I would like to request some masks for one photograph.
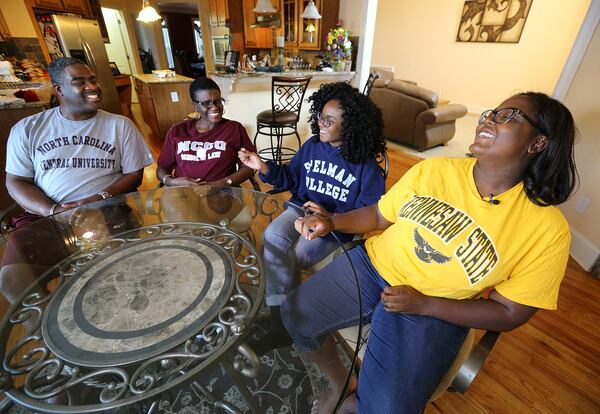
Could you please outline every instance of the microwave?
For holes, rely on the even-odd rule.
[[[228,34],[223,36],[213,36],[212,38],[213,54],[215,65],[224,65],[225,61],[225,52],[229,50],[229,38]]]

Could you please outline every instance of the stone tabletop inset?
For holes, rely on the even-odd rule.
[[[233,266],[226,251],[218,244],[190,236],[173,235],[125,245],[99,257],[84,268],[60,289],[49,306],[42,328],[46,342],[53,352],[68,361],[83,365],[98,366],[100,361],[107,366],[113,366],[156,355],[197,332],[223,307],[233,287]]]

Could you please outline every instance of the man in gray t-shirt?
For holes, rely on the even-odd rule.
[[[81,61],[71,58],[59,58],[51,63],[48,68],[54,88],[60,100],[60,106],[23,119],[12,128],[7,144],[6,186],[13,199],[28,212],[41,216],[46,216],[94,201],[135,190],[142,182],[144,167],[152,163],[153,158],[141,135],[133,123],[128,118],[99,110],[101,99],[101,89],[90,69]]]
[[[68,250],[63,244],[61,236],[50,221],[37,221],[42,216],[47,216],[95,201],[136,190],[142,182],[144,167],[152,163],[153,158],[141,135],[135,126],[128,118],[99,110],[102,93],[95,76],[83,62],[72,58],[59,58],[52,62],[48,68],[52,83],[60,101],[60,106],[23,119],[12,128],[7,144],[6,186],[11,196],[26,212],[12,219],[16,228],[24,227],[21,231],[15,232],[5,247],[0,270],[0,290],[11,304],[34,279],[40,269],[50,266],[62,259]]]

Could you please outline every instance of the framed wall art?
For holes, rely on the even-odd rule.
[[[464,4],[462,12],[458,31],[456,41],[461,42],[487,42],[518,43],[520,39],[527,16],[533,0],[467,0]]]

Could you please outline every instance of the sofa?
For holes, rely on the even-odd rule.
[[[437,93],[421,87],[411,82],[393,79],[388,76],[382,76],[374,82],[369,96],[372,101],[382,112],[384,124],[384,137],[388,140],[413,147],[420,151],[444,144],[451,140],[455,133],[455,121],[467,114],[467,107],[461,104],[444,104],[438,105],[439,98]]]

